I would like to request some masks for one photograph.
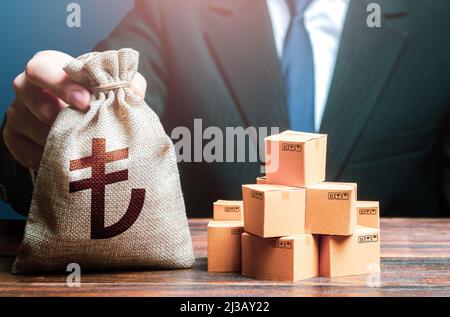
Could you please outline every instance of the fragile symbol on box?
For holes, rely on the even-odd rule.
[[[376,215],[376,209],[374,208],[360,208],[359,210],[359,214],[362,215]]]
[[[227,212],[238,212],[240,211],[240,207],[238,206],[228,206],[224,208],[224,211]]]
[[[257,199],[262,200],[263,198],[263,194],[262,192],[252,191],[251,193],[251,197]]]
[[[358,243],[368,243],[377,242],[378,240],[378,234],[375,234],[371,235],[367,235],[358,237]]]
[[[243,228],[235,228],[231,230],[231,234],[234,235],[239,235],[243,233]]]
[[[328,195],[328,199],[331,200],[349,200],[350,196],[349,193],[335,192],[329,192]]]
[[[281,241],[275,240],[273,241],[272,242],[272,247],[276,248],[280,248],[291,249],[291,242],[289,241]]]
[[[282,151],[288,151],[301,152],[302,150],[302,145],[300,144],[296,144],[282,143]]]

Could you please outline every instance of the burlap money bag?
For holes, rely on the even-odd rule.
[[[83,55],[66,66],[65,71],[72,78],[91,90],[92,94],[89,111],[85,113],[66,108],[59,114],[50,131],[38,172],[23,241],[12,269],[13,273],[24,273],[32,271],[64,271],[69,263],[78,263],[82,269],[145,268],[189,268],[194,262],[192,243],[187,221],[173,145],[170,138],[166,135],[158,117],[150,108],[129,86],[137,71],[139,54],[131,49],[122,49],[118,51],[96,52]]]

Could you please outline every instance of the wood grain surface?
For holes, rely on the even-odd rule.
[[[294,283],[262,281],[242,277],[238,274],[207,273],[206,268],[206,228],[208,219],[190,219],[190,226],[197,259],[193,269],[170,271],[130,271],[94,273],[82,272],[80,288],[71,288],[66,285],[66,275],[48,275],[14,276],[10,272],[13,256],[17,249],[19,232],[23,229],[21,224],[0,225],[0,296],[194,296],[369,296],[450,296],[450,219],[381,219],[381,240],[382,260],[381,285],[376,287],[367,286],[368,276],[356,276],[337,278],[326,278],[318,277]]]

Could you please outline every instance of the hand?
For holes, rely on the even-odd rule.
[[[38,53],[27,63],[25,71],[16,77],[13,84],[16,96],[14,101],[7,110],[7,120],[3,135],[6,146],[14,158],[23,166],[37,170],[42,156],[47,137],[51,127],[59,112],[67,106],[82,111],[87,111],[89,107],[90,93],[87,89],[70,79],[62,68],[74,58],[59,51],[43,51]],[[144,98],[146,89],[146,79],[138,72],[132,82],[132,87],[137,94]]]

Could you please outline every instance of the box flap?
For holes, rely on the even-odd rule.
[[[355,230],[354,235],[369,234],[375,234],[380,232],[380,230],[376,228],[362,227],[364,226],[357,225]]]
[[[208,226],[209,227],[224,227],[235,228],[242,227],[244,226],[244,222],[242,221],[209,221]]]
[[[287,130],[279,134],[272,135],[265,138],[265,140],[276,141],[294,142],[298,142],[302,143],[315,139],[326,137],[326,134],[309,133],[303,132],[299,132],[291,130]]]
[[[293,187],[281,185],[271,184],[246,184],[241,186],[244,188],[248,188],[252,190],[264,192],[273,191],[282,191],[291,190],[289,191],[296,190],[304,190],[303,188]]]
[[[307,188],[314,189],[334,190],[352,190],[352,189],[356,190],[357,188],[357,184],[355,183],[334,182],[323,182],[321,183],[320,183],[308,186]]]
[[[357,207],[360,208],[371,208],[375,207],[379,208],[379,202],[377,201],[357,201]]]
[[[212,204],[215,205],[227,205],[225,206],[232,205],[242,205],[242,200],[221,200],[219,199]]]

